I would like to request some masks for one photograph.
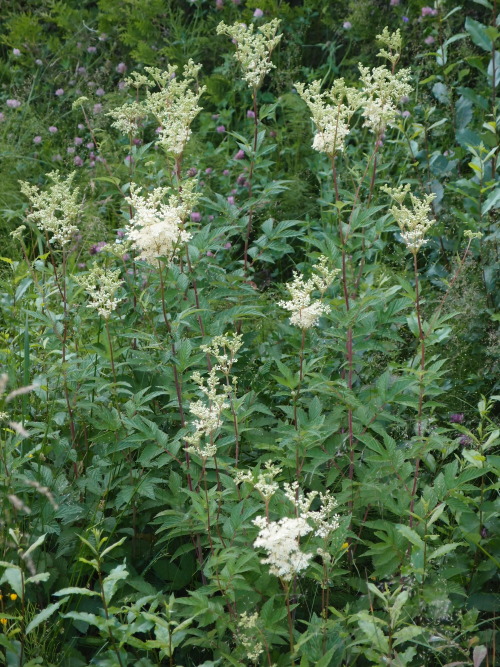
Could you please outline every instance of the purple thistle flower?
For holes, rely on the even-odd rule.
[[[100,87],[95,92],[96,95],[99,96],[103,96],[105,95],[105,91],[104,89]]]
[[[18,48],[14,48],[12,54],[17,57],[21,56],[21,52]]]
[[[95,46],[90,46],[87,48],[87,52],[92,54],[97,52],[97,47]]]
[[[116,72],[120,73],[121,74],[125,73],[127,71],[127,67],[125,63],[121,62],[116,66]]]
[[[464,422],[464,418],[465,418],[463,413],[454,413],[450,415],[449,419],[450,423],[458,423],[460,424]]]
[[[200,222],[202,218],[201,213],[199,212],[193,212],[195,211],[191,212],[190,217],[193,222]]]
[[[234,155],[233,159],[238,160],[244,159],[245,158],[245,154],[243,150],[241,149],[237,151],[238,152]]]
[[[6,102],[7,107],[10,108],[18,108],[21,104],[22,103],[18,100],[14,99],[7,99]]]
[[[219,133],[225,133],[226,129],[224,125],[220,125],[216,127],[216,131]]]
[[[246,113],[247,118],[255,118],[255,112],[253,110],[249,109]]]
[[[58,128],[55,126],[49,126],[48,131],[52,134],[54,134],[58,132]]]
[[[42,141],[42,137],[38,135],[33,138],[33,143],[36,144],[40,144]]]
[[[230,205],[235,205],[235,197],[231,195],[227,197],[227,200]]]
[[[75,165],[75,166],[79,167],[83,166],[84,162],[82,158],[79,156],[75,156],[74,160],[73,161]]]
[[[262,18],[264,15],[264,13],[262,9],[258,8],[254,10],[253,17],[256,18]]]
[[[64,89],[60,88],[55,91],[55,95],[59,97],[63,95],[64,95]]]

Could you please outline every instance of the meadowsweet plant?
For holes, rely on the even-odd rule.
[[[0,255],[0,663],[25,667],[224,665],[281,667],[494,665],[498,642],[498,402],[498,235],[495,227],[499,200],[495,85],[498,42],[493,2],[459,7],[451,0],[423,9],[420,2],[290,3],[189,2],[121,3],[103,0],[90,12],[63,1],[34,13],[17,13],[15,1],[2,18],[3,66],[8,75],[0,102],[3,189],[0,230],[14,230]]]
[[[344,78],[336,79],[330,91],[321,92],[321,84],[319,80],[314,81],[308,86],[302,83],[296,83],[296,90],[309,107],[316,131],[312,146],[315,150],[325,153],[331,157],[344,150],[345,141],[350,131],[350,124],[351,118],[364,101],[363,92],[353,87],[346,86]]]
[[[412,208],[410,209],[404,205],[405,199],[410,190],[410,185],[408,184],[392,189],[387,186],[382,188],[396,202],[397,206],[392,206],[390,210],[401,230],[401,236],[406,246],[411,253],[415,254],[419,251],[421,247],[428,243],[428,237],[430,228],[435,222],[431,217],[431,204],[436,195],[434,193],[427,195],[422,199],[420,199],[410,192],[410,196]]]
[[[164,201],[168,192],[167,188],[156,188],[145,196],[140,195],[138,189],[132,184],[131,195],[125,199],[133,208],[134,216],[130,221],[126,234],[134,249],[138,252],[137,259],[156,265],[162,259],[169,263],[178,255],[182,248],[191,238],[191,234],[183,228],[185,222],[191,209],[195,204],[198,197],[193,190],[194,182],[186,182],[182,196],[175,194],[171,195],[166,204]]]
[[[317,289],[322,297],[340,270],[336,269],[329,269],[327,265],[327,258],[321,257],[315,268],[316,272],[310,279],[305,280],[303,276],[295,272],[294,279],[287,287],[290,297],[288,301],[280,300],[278,303],[279,306],[291,312],[290,323],[304,330],[308,329],[317,325],[321,315],[330,312],[330,306],[320,299],[313,300],[312,295]]]
[[[78,284],[82,286],[90,298],[90,302],[86,307],[96,310],[100,316],[107,320],[115,310],[121,299],[115,298],[116,293],[119,289],[122,283],[120,276],[120,269],[114,270],[108,270],[95,264],[87,274],[75,278]]]
[[[190,445],[189,451],[196,454],[203,459],[215,456],[217,449],[215,441],[216,432],[222,424],[222,411],[229,406],[224,389],[220,387],[220,381],[217,375],[217,368],[212,368],[206,381],[197,371],[192,377],[193,382],[197,385],[206,398],[189,404],[189,411],[196,419],[192,423],[195,432],[185,438]]]
[[[275,67],[271,60],[271,54],[282,38],[282,34],[277,34],[280,24],[279,19],[274,19],[262,25],[255,30],[255,24],[246,25],[240,22],[228,27],[223,21],[217,27],[217,34],[225,34],[231,37],[236,46],[235,58],[239,62],[243,72],[243,78],[252,89],[256,90],[261,87],[266,75]]]
[[[50,243],[66,248],[78,230],[77,224],[81,208],[79,188],[72,185],[75,177],[75,171],[64,179],[59,172],[49,172],[48,177],[52,183],[44,192],[37,187],[25,182],[21,183],[21,192],[28,198],[32,210],[27,215],[27,220],[35,222],[38,228],[47,235]]]
[[[165,71],[155,67],[145,67],[146,74],[134,72],[126,80],[128,85],[137,89],[146,88],[146,97],[141,105],[134,102],[111,112],[115,119],[115,125],[120,131],[130,133],[142,107],[145,113],[154,116],[160,128],[157,144],[177,161],[181,156],[191,135],[191,124],[200,111],[199,101],[205,90],[204,86],[198,86],[195,82],[202,66],[190,59],[183,69],[182,76],[178,75],[176,66],[172,65]]]

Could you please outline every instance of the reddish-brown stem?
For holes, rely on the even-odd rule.
[[[253,94],[252,92],[253,102],[254,124],[253,149],[253,153],[251,161],[248,182],[248,197],[250,202],[252,195],[253,175],[255,164],[255,154],[257,149],[258,129],[257,89],[253,87]],[[244,245],[244,268],[245,276],[248,276],[248,249],[250,237],[252,230],[253,206],[251,203],[248,213],[248,221]]]

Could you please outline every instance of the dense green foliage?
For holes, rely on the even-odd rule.
[[[1,18],[0,213],[0,663],[13,667],[276,665],[280,667],[495,665],[499,609],[499,315],[497,78],[500,67],[497,0],[456,1],[338,0],[226,0],[32,1],[12,2]],[[379,34],[400,28],[404,51],[388,64],[391,77],[409,66],[411,94],[398,98],[394,121],[373,130],[358,107],[353,112],[344,149],[318,153],[318,135],[300,85],[319,80],[324,91],[342,76],[346,85],[363,91],[358,66],[381,67]],[[220,21],[262,27],[279,17],[281,40],[272,51],[273,68],[259,84],[247,85],[229,37],[216,31]],[[403,186],[428,206],[426,241],[413,247],[388,189]],[[142,199],[160,187],[164,230],[174,218],[177,236],[152,258],[138,241],[155,213]],[[172,150],[167,125],[188,107],[189,94],[200,97],[188,141]],[[126,132],[114,126],[113,109],[136,104]],[[156,88],[124,83],[130,73],[156,78]],[[178,109],[168,92],[187,83]],[[146,67],[179,68],[163,78]],[[168,109],[154,106],[158,88]]]

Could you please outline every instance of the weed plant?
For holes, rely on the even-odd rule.
[[[0,139],[3,158],[0,383],[0,662],[10,667],[119,667],[257,665],[288,667],[496,665],[499,549],[498,456],[499,348],[497,118],[498,37],[496,1],[454,2],[280,2],[276,0],[100,3],[19,4],[2,17],[3,79]]]

